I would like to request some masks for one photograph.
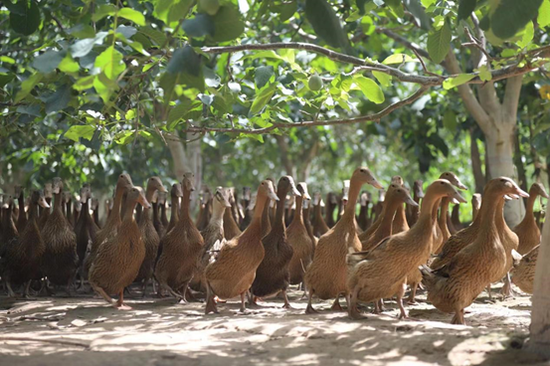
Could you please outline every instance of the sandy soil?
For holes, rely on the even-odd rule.
[[[54,297],[31,300],[0,298],[0,365],[133,365],[165,366],[178,364],[193,365],[338,365],[480,365],[543,364],[520,349],[527,337],[530,320],[530,297],[522,295],[503,301],[489,302],[484,293],[469,309],[466,318],[468,326],[449,325],[450,315],[441,313],[425,302],[425,298],[421,293],[418,304],[407,307],[413,319],[399,321],[395,302],[387,302],[387,310],[382,316],[370,315],[362,321],[349,320],[345,313],[329,311],[330,302],[317,302],[316,308],[323,310],[319,315],[304,315],[305,301],[299,299],[302,292],[290,291],[291,299],[295,309],[287,310],[281,308],[282,300],[271,299],[261,302],[261,308],[248,310],[244,315],[238,312],[238,300],[219,305],[220,315],[203,316],[203,303],[178,304],[172,299],[143,299],[129,297],[127,302],[134,310],[118,312],[99,299],[86,294],[73,298]]]

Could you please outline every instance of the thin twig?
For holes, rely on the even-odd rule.
[[[419,60],[425,73],[439,78],[443,78],[443,76],[437,74],[429,71],[422,57],[417,50],[413,48],[412,51],[416,56]]]
[[[87,349],[90,348],[90,345],[85,343],[74,341],[70,341],[55,339],[42,339],[36,338],[14,337],[6,337],[0,336],[0,342],[11,341],[28,342],[47,343],[56,344],[79,347]]]

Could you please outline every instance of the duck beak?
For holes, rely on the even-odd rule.
[[[46,208],[50,208],[50,206],[47,201],[46,201],[44,197],[40,197],[38,201],[38,203],[41,207]]]
[[[304,194],[302,195],[305,201],[306,200],[308,201],[312,199],[308,192],[304,192]]]
[[[383,189],[383,187],[374,177],[373,180],[370,182],[368,183],[370,184],[374,187],[378,189]]]
[[[518,199],[519,197],[515,195],[509,194],[505,195],[504,196],[504,200],[507,201],[511,201],[515,199]]]
[[[462,190],[468,190],[468,187],[464,185],[461,181],[458,181],[457,183],[457,187]]]
[[[406,204],[414,207],[418,207],[419,206],[418,203],[413,200],[410,196],[407,196],[405,202]]]
[[[165,185],[161,185],[158,190],[161,192],[166,193],[167,193],[167,189],[163,186]]]
[[[143,208],[147,209],[151,208],[151,204],[150,204],[142,193],[140,193],[138,200],[138,201],[143,207]]]
[[[459,204],[460,203],[465,203],[468,201],[463,197],[457,192],[456,191],[452,198],[457,200]]]
[[[515,188],[516,192],[515,193],[521,197],[529,198],[529,194],[521,189],[522,188],[517,187]]]
[[[272,189],[269,189],[268,193],[268,197],[272,200],[277,201],[279,201],[279,198]]]
[[[293,185],[292,187],[292,191],[294,195],[298,197],[302,196],[302,194],[297,190],[296,186]]]

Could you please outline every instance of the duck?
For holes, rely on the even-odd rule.
[[[176,224],[179,219],[180,199],[183,195],[182,189],[180,183],[176,183],[172,185],[170,193],[171,199],[171,211],[170,220],[168,226],[166,230],[167,232],[171,231]]]
[[[361,242],[362,246],[362,251],[367,251],[373,248],[386,238],[392,235],[396,212],[398,211],[399,207],[403,207],[403,202],[412,205],[417,204],[410,195],[409,191],[397,182],[390,184],[386,194],[384,207],[380,216],[380,221],[377,229],[372,234],[372,235],[365,240]]]
[[[243,195],[241,203],[244,209],[244,215],[243,219],[240,223],[240,229],[243,230],[249,225],[252,219],[253,213],[253,207],[251,204],[252,199],[251,192],[251,188],[247,186],[246,186],[242,188],[242,191]]]
[[[158,259],[155,269],[155,277],[159,284],[162,290],[168,290],[168,292],[182,302],[186,302],[185,296],[190,282],[199,265],[204,246],[204,240],[200,232],[190,216],[189,210],[191,193],[195,190],[194,185],[194,174],[190,172],[185,172],[181,183],[183,194],[180,211],[179,220],[172,230],[164,236],[161,240],[162,251]]]
[[[302,283],[305,271],[312,261],[316,245],[316,238],[311,236],[306,227],[304,217],[304,210],[297,210],[290,224],[287,229],[287,233],[288,243],[293,247],[293,254],[289,264],[290,284],[294,285]],[[311,198],[308,192],[307,185],[304,181],[296,185],[300,196],[297,196],[296,203],[297,207],[308,203]],[[320,201],[320,194],[318,198]]]
[[[447,265],[434,272],[425,266],[421,268],[424,283],[428,291],[428,301],[441,311],[454,314],[451,324],[465,324],[464,311],[487,286],[506,271],[507,255],[504,244],[501,240],[496,220],[499,216],[503,216],[504,195],[518,195],[522,196],[527,193],[521,190],[513,180],[505,177],[490,180],[484,189],[482,211],[487,207],[491,208],[479,214],[480,228],[474,240],[454,256]]]
[[[38,206],[48,210],[49,205],[45,199],[42,191],[36,190],[31,193],[31,198],[29,206],[27,224],[22,232],[18,233],[11,217],[11,210],[9,206],[3,218],[5,225],[3,225],[5,231],[3,236],[5,244],[3,249],[2,262],[1,268],[3,269],[2,277],[6,282],[7,288],[10,296],[15,296],[14,292],[12,288],[12,284],[20,285],[25,284],[23,296],[28,298],[31,281],[38,276],[46,247],[38,225]],[[10,235],[6,237],[7,229]]]
[[[371,219],[375,224],[377,220],[378,220],[381,213],[382,212],[385,198],[386,191],[384,189],[380,189],[378,193],[378,200],[376,204],[374,204],[371,210]]]
[[[74,227],[75,222],[72,210],[72,196],[71,192],[66,191],[64,192],[63,193],[63,201],[65,205],[65,216],[71,227]]]
[[[23,232],[27,223],[27,214],[25,210],[25,201],[24,190],[22,186],[17,184],[14,188],[15,192],[15,197],[17,197],[18,203],[19,212],[18,213],[16,225],[18,232]]]
[[[433,228],[436,224],[436,220],[434,207],[438,206],[439,200],[444,197],[452,197],[461,202],[466,202],[449,181],[444,179],[438,179],[428,186],[422,204],[420,216],[417,222],[411,229],[392,236],[383,241],[356,264],[352,268],[348,283],[348,287],[351,294],[348,309],[349,318],[357,319],[362,317],[357,308],[358,301],[365,302],[371,302],[378,299],[387,298],[397,295],[397,301],[400,311],[400,318],[407,318],[402,299],[405,291],[407,276],[411,271],[425,262],[431,251],[433,240]]]
[[[349,200],[349,194],[350,180],[344,180],[342,189],[341,193],[338,200],[338,207],[336,219],[336,222],[338,222],[343,214],[345,210],[345,208]]]
[[[271,210],[271,204],[272,204],[271,200],[268,200],[264,208],[264,210],[262,214],[262,232],[261,234],[262,238],[266,236],[271,230],[272,227],[271,224],[270,214]],[[270,178],[266,179],[271,181],[273,186],[274,186],[274,181]],[[256,204],[257,202],[257,197],[256,199]]]
[[[439,246],[432,249],[432,252],[437,255],[441,250],[442,245],[450,238],[451,234],[450,229],[448,225],[448,213],[451,200],[449,197],[446,197],[441,200],[440,209],[440,213],[437,221],[441,235],[441,239],[439,241]]]
[[[312,306],[312,300],[314,295],[322,299],[336,298],[332,308],[336,310],[341,309],[338,298],[342,293],[348,301],[348,285],[347,287],[348,271],[346,258],[349,251],[361,251],[361,243],[357,235],[355,221],[355,205],[362,185],[367,183],[379,189],[383,188],[368,168],[360,167],[355,170],[350,181],[349,199],[351,203],[338,223],[320,238],[317,244],[313,259],[304,276],[304,284],[308,291],[308,304],[306,310],[306,315],[317,312]]]
[[[142,282],[142,295],[146,297],[148,284],[152,276],[159,249],[160,238],[153,224],[150,209],[147,207],[143,207],[138,224],[141,236],[141,239],[145,247],[145,254],[135,281]],[[167,191],[161,180],[158,176],[153,176],[148,179],[145,194],[145,198],[149,204],[156,192],[166,193]]]
[[[513,230],[517,235],[519,240],[519,245],[517,250],[519,254],[524,255],[531,251],[536,246],[540,244],[541,238],[541,233],[536,221],[533,211],[534,205],[537,197],[543,197],[547,199],[550,197],[541,183],[534,183],[529,190],[529,198],[527,202],[525,215],[523,219]]]
[[[409,230],[409,226],[406,217],[405,207],[402,203],[397,206],[397,209],[392,224],[392,233],[395,234],[405,231]],[[408,189],[404,186],[404,182],[401,176],[397,176],[392,177],[392,181],[399,185],[401,188],[408,191]],[[414,202],[409,194],[410,200],[406,200],[409,202]],[[386,199],[387,201],[387,196]]]
[[[463,228],[464,226],[460,221],[460,205],[455,205],[452,210],[451,215],[447,215],[447,225],[448,229],[451,234],[451,235],[455,233],[459,230]]]
[[[162,221],[162,212],[161,214],[162,206],[166,204],[164,198],[162,194],[156,193],[152,199],[151,205],[152,203],[153,219],[153,224],[158,234],[161,239],[166,235],[167,229],[164,225]],[[162,249],[162,243],[160,247]]]
[[[255,206],[252,220],[242,234],[227,242],[221,249],[216,259],[209,263],[205,270],[207,289],[205,314],[218,313],[217,307],[214,296],[224,299],[229,299],[237,296],[241,298],[240,312],[245,312],[245,295],[252,285],[256,275],[256,271],[264,257],[265,253],[262,241],[262,216],[269,199],[278,200],[271,180],[266,179],[260,183],[257,193]]]
[[[522,257],[519,263],[514,265],[514,268],[511,270],[512,282],[517,286],[524,292],[531,294],[533,293],[535,272],[537,259],[539,253],[540,245],[537,245],[530,251],[524,255]]]
[[[410,228],[414,225],[418,219],[420,212],[419,205],[415,206],[407,205],[407,220]],[[424,196],[423,187],[423,180],[415,180],[413,184],[413,199],[418,205]]]
[[[169,222],[167,218],[167,197],[168,195],[166,190],[162,191],[158,191],[157,194],[160,211],[160,220],[164,229],[164,231],[166,234],[169,223]]]
[[[46,183],[44,186],[44,191],[43,191],[45,199],[48,204],[49,208],[43,208],[39,209],[39,217],[38,224],[41,231],[47,221],[51,213],[51,209],[50,209],[52,205],[53,193],[52,183]]]
[[[288,287],[290,278],[289,265],[294,253],[293,247],[288,241],[286,225],[284,221],[285,205],[285,200],[288,194],[298,197],[299,208],[300,213],[295,213],[295,217],[301,214],[302,197],[295,185],[293,178],[287,175],[280,178],[277,187],[276,214],[271,226],[270,232],[261,240],[264,247],[264,256],[256,271],[256,275],[254,280],[250,289],[252,296],[261,298],[270,296],[281,292],[284,300],[283,308],[291,308],[286,291]]]
[[[199,213],[198,213],[196,225],[199,230],[203,230],[209,223],[212,212],[212,193],[210,189],[207,185],[202,185],[201,190],[201,203],[199,207]]]
[[[360,197],[359,200],[360,206],[360,210],[358,215],[357,220],[359,227],[362,231],[366,230],[370,225],[369,209],[370,199],[370,194],[367,192],[362,192]]]
[[[224,244],[225,240],[224,233],[224,220],[225,214],[227,211],[231,215],[230,209],[231,207],[227,195],[230,192],[221,187],[217,187],[213,195],[212,208],[212,213],[209,224],[201,231],[204,242],[203,250],[200,257],[199,265],[191,281],[190,285],[194,290],[205,292],[206,290],[206,281],[204,272],[206,267],[209,263],[214,251],[219,251]]]
[[[98,229],[101,228],[99,216],[99,200],[96,198],[92,198],[91,200],[90,207],[91,211],[92,209],[92,217],[95,224],[98,228]]]
[[[91,189],[89,184],[84,184],[80,191],[81,213],[75,225],[74,229],[76,236],[78,263],[78,268],[81,268],[84,262],[86,254],[88,253],[88,249],[95,238],[99,229],[90,214],[90,203],[92,194]],[[81,269],[80,273],[82,278],[84,276]]]
[[[99,248],[106,240],[115,236],[121,224],[121,210],[123,197],[129,190],[133,188],[133,183],[131,178],[127,173],[123,173],[118,176],[116,187],[115,186],[114,198],[111,209],[109,204],[105,205],[109,213],[102,229],[97,231],[96,237],[93,241],[89,252],[84,261],[84,274],[87,275]]]
[[[334,211],[337,207],[339,203],[340,199],[339,201],[337,194],[333,192],[329,192],[327,195],[327,201],[325,209],[325,222],[328,227],[331,228],[335,225],[334,215]]]
[[[46,246],[46,249],[43,257],[42,266],[43,271],[49,282],[54,285],[65,285],[67,293],[71,294],[70,287],[74,280],[78,267],[78,260],[76,239],[76,235],[71,225],[62,212],[63,196],[63,182],[61,178],[57,177],[53,179],[52,186],[54,197],[54,205],[53,210],[41,231],[42,237]]]
[[[233,209],[237,206],[237,201],[234,195],[235,191],[236,190],[232,187],[225,189],[225,195],[232,209],[224,211],[223,222],[223,227],[224,237],[226,240],[230,240],[237,236],[241,234],[242,232],[237,222],[233,213]]]
[[[316,192],[313,197],[312,203],[314,208],[313,213],[313,235],[318,238],[325,234],[330,229],[326,223],[322,215],[322,209],[325,205],[321,197],[321,192]]]
[[[89,282],[94,291],[119,310],[128,310],[132,308],[124,304],[124,289],[134,281],[138,274],[146,254],[146,250],[140,229],[133,214],[137,203],[141,204],[145,210],[152,208],[140,186],[134,186],[127,191],[124,217],[115,235],[107,238],[99,247],[89,273]],[[115,303],[110,294],[118,294],[119,298]],[[118,214],[114,210],[111,214]]]
[[[472,204],[472,222],[476,218],[481,206],[482,199],[482,195],[478,193],[476,193],[472,195],[471,206]]]
[[[302,190],[307,193],[307,198],[303,198],[302,203],[302,214],[304,225],[307,231],[310,238],[316,247],[318,239],[313,233],[313,226],[310,220],[311,214],[311,196],[309,195],[306,182],[299,182],[297,185],[299,193],[303,195]]]

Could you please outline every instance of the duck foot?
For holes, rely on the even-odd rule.
[[[305,313],[308,314],[319,314],[319,311],[318,311],[311,306],[311,304],[307,304],[309,305],[306,308]]]
[[[343,311],[343,309],[340,304],[339,302],[339,298],[337,297],[333,303],[331,307],[331,310],[334,311]]]
[[[118,310],[132,310],[132,307],[129,306],[124,304],[123,296],[124,292],[124,290],[123,289],[120,293],[119,298],[115,304],[114,303],[114,307]]]
[[[353,320],[359,320],[366,319],[366,316],[365,316],[359,312],[359,310],[354,306],[353,308],[352,306],[348,312],[348,317]]]

